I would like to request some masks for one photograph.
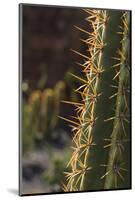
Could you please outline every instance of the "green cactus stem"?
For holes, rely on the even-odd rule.
[[[112,188],[112,179],[116,179],[114,172],[112,177],[108,178],[111,174],[110,170],[106,171],[110,164],[111,156],[114,156],[114,150],[109,150],[105,151],[104,147],[104,140],[111,142],[111,149],[116,148],[116,140],[118,144],[121,140],[116,139],[116,135],[121,134],[120,129],[115,132],[115,121],[109,119],[114,119],[119,121],[118,117],[120,113],[124,109],[130,109],[127,105],[129,101],[125,95],[122,95],[122,89],[125,89],[129,75],[129,73],[127,73],[128,67],[124,68],[125,63],[127,66],[127,50],[123,51],[124,49],[128,49],[129,43],[126,38],[127,31],[123,31],[123,34],[119,34],[121,27],[128,27],[128,24],[126,20],[122,22],[122,17],[127,15],[121,11],[105,10],[96,10],[84,9],[88,15],[86,19],[93,30],[90,32],[78,27],[75,27],[87,35],[87,38],[82,40],[87,46],[88,54],[83,54],[74,50],[73,51],[83,58],[84,62],[79,64],[82,69],[83,77],[78,77],[77,75],[71,74],[74,78],[79,80],[81,84],[75,91],[80,94],[82,98],[82,102],[76,102],[62,101],[65,103],[71,104],[75,106],[76,116],[73,116],[69,119],[62,117],[61,118],[69,122],[74,134],[73,141],[73,153],[68,165],[71,169],[71,171],[65,172],[67,180],[67,182],[64,186],[64,191],[75,191],[96,190],[100,190],[104,188]],[[115,67],[117,66],[112,58],[115,57],[117,51],[119,52],[120,68],[119,72]],[[114,95],[114,87],[110,87],[119,76],[118,85],[118,93]],[[114,134],[111,139],[109,138],[111,129]],[[116,171],[118,166],[116,164],[112,167]],[[123,180],[129,187],[129,182],[126,180]],[[128,133],[130,128],[124,126]],[[118,184],[113,187],[115,188],[119,188]],[[121,47],[122,42],[122,50],[118,51]],[[108,118],[108,116],[116,116],[114,117]],[[109,155],[109,164],[107,164]],[[111,121],[107,123],[104,121]],[[127,139],[123,138],[125,142]],[[122,166],[121,169],[125,169]],[[110,184],[106,183],[110,181]],[[123,127],[119,125],[124,130]]]
[[[125,175],[130,169],[130,156],[128,151],[127,153],[127,147],[128,147],[125,143],[129,141],[130,139],[130,132],[129,134],[130,127],[129,122],[130,124],[129,117],[129,100],[130,102],[129,95],[130,79],[130,62],[129,58],[130,50],[130,37],[129,39],[130,31],[130,15],[128,12],[124,12],[124,13],[121,19],[122,21],[122,29],[120,33],[121,33],[123,38],[122,38],[121,42],[122,46],[121,45],[121,50],[118,51],[118,57],[116,58],[118,62],[114,67],[115,67],[119,68],[115,75],[114,80],[118,75],[118,86],[115,88],[117,89],[116,96],[117,96],[116,101],[116,107],[114,119],[113,130],[110,139],[110,149],[108,162],[106,166],[107,166],[106,176],[105,183],[105,189],[115,188],[119,187],[128,187],[128,185],[127,178],[124,182]],[[123,180],[122,182],[120,181]]]

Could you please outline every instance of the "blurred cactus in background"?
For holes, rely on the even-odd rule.
[[[61,189],[62,181],[63,183],[65,177],[64,176],[63,170],[64,172],[66,169],[66,164],[65,160],[68,160],[69,159],[71,155],[69,151],[69,149],[66,145],[66,147],[63,152],[62,154],[61,151],[57,152],[55,152],[55,153],[51,151],[52,152],[49,152],[50,159],[49,166],[49,170],[44,172],[43,175],[44,180],[48,180],[48,182],[52,190],[52,191],[56,192],[54,191],[61,191],[62,193],[62,187]]]
[[[58,123],[58,116],[60,112],[60,101],[64,98],[65,94],[65,83],[62,81],[58,81],[54,87],[55,88],[47,88],[42,91],[38,90],[33,91],[30,95],[27,102],[26,99],[23,104],[23,149],[27,150],[28,149],[32,147],[36,144],[36,141],[41,142],[39,141],[43,142],[45,138],[45,140],[49,140],[50,137],[51,139],[51,132],[57,127]]]
[[[41,139],[45,138],[48,135],[46,135],[48,131],[49,133],[51,126],[51,120],[53,115],[54,105],[54,93],[53,89],[48,88],[46,89],[42,92],[41,99],[41,119],[39,119],[41,124],[41,135],[42,133]]]
[[[43,91],[46,85],[48,76],[47,70],[47,66],[45,64],[41,64],[40,67],[40,74],[41,72],[40,77],[37,84],[37,88],[41,90],[42,91]]]
[[[64,82],[62,81],[58,81],[60,82],[57,82],[54,88],[54,108],[53,115],[51,121],[51,125],[53,129],[57,126],[58,122],[59,118],[58,120],[58,116],[60,113],[60,101],[65,98],[65,92],[66,86]]]
[[[28,100],[28,102],[27,104],[25,100],[23,103],[23,152],[27,152],[28,149],[34,147],[35,143],[34,141],[35,141],[36,136],[39,129],[39,120],[40,106],[40,102],[41,92],[38,90],[32,93]]]

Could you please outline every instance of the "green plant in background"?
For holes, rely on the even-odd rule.
[[[62,182],[63,182],[65,177],[64,176],[63,171],[66,170],[66,164],[65,160],[67,161],[70,157],[71,156],[70,153],[68,146],[67,148],[68,144],[65,149],[63,150],[65,151],[52,150],[52,146],[51,149],[48,153],[50,158],[49,163],[49,169],[44,172],[43,174],[43,178],[45,181],[45,182],[49,184],[52,188],[51,190],[54,191],[62,191],[61,186]]]
[[[27,104],[24,100],[23,105],[23,152],[28,152],[26,151],[33,147],[34,147],[35,143],[36,142],[34,142],[39,129],[39,122],[40,104],[41,92],[38,90],[37,90],[33,92],[29,98]]]
[[[86,19],[88,22],[90,27],[90,31],[87,31],[78,27],[75,27],[87,35],[87,38],[82,40],[87,46],[87,52],[85,55],[73,50],[76,53],[83,58],[84,62],[79,64],[85,77],[78,77],[77,75],[71,74],[74,77],[80,81],[81,85],[75,91],[80,94],[82,98],[81,102],[62,101],[66,103],[75,105],[76,117],[73,116],[69,119],[62,117],[61,118],[69,122],[74,134],[73,141],[73,151],[72,156],[68,164],[71,168],[71,171],[65,172],[67,180],[66,184],[64,184],[64,191],[93,190],[121,188],[130,188],[130,131],[130,74],[130,15],[129,11],[97,10],[84,9],[88,15]]]
[[[60,111],[60,102],[64,97],[65,99],[65,90],[66,86],[64,82],[62,81],[58,81],[55,86],[54,89],[54,108],[53,115],[51,121],[51,125],[53,129],[57,126],[58,122],[58,118],[57,116],[59,115]]]
[[[42,94],[41,101],[41,134],[42,132],[44,136],[41,138],[46,138],[50,137],[50,131],[54,130],[58,124],[58,120],[57,115],[59,115],[60,111],[60,102],[63,97],[64,99],[65,89],[65,85],[63,81],[58,81],[53,89],[49,88],[45,89]],[[49,133],[49,136],[48,134]]]
[[[36,90],[32,92],[31,93],[28,99],[28,101],[24,100],[23,105],[23,146],[24,152],[28,152],[27,151],[35,146],[37,142],[44,142],[44,138],[46,140],[50,138],[51,138],[51,133],[58,125],[59,124],[57,116],[60,112],[60,103],[61,99],[63,99],[65,95],[65,83],[62,81],[58,81],[55,86],[54,88],[47,88],[42,91],[40,90]]]
[[[40,72],[41,74],[37,84],[37,88],[42,91],[43,91],[46,85],[48,77],[47,68],[46,64],[44,63],[43,63],[38,67],[40,68]]]
[[[51,123],[51,118],[53,117],[54,103],[54,93],[53,89],[49,88],[48,88],[44,90],[42,94],[41,101],[41,119],[38,120],[41,120],[41,129],[42,137],[41,139],[45,138],[45,137],[47,133],[48,132],[50,131]]]
[[[43,86],[41,90],[34,90],[29,94],[28,91],[28,86],[24,81],[23,86],[23,90],[26,96],[26,91],[29,96],[23,99],[23,153],[25,164],[27,160],[27,164],[25,167],[29,167],[32,169],[35,163],[40,167],[44,167],[44,171],[39,178],[41,178],[43,184],[47,187],[52,191],[57,192],[62,191],[60,179],[62,181],[64,180],[64,176],[63,172],[66,168],[66,164],[65,160],[69,160],[70,154],[69,156],[70,151],[67,147],[71,141],[65,131],[59,128],[59,122],[57,116],[60,113],[61,99],[65,98],[65,90],[66,86],[63,81],[58,81],[53,88],[47,88],[43,90]],[[31,159],[35,157],[37,154],[41,156],[45,156],[45,165],[44,160],[40,159],[40,163],[38,163],[38,159],[31,162]],[[30,173],[30,178],[35,175]],[[56,142],[58,139],[58,145]]]

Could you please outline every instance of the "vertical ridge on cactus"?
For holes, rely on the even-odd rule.
[[[126,95],[126,91],[129,86],[130,82],[129,84],[130,73],[128,67],[130,68],[129,60],[128,56],[130,53],[129,35],[130,27],[129,29],[130,23],[130,17],[129,13],[125,12],[124,13],[121,18],[122,22],[122,28],[121,32],[123,37],[121,41],[121,50],[118,50],[118,59],[117,57],[118,63],[114,66],[119,65],[119,71],[117,71],[115,76],[115,78],[118,73],[118,83],[117,90],[116,108],[114,120],[113,130],[111,136],[111,144],[108,162],[107,167],[107,172],[110,172],[106,175],[105,186],[103,186],[107,189],[109,188],[116,187],[114,188],[120,187],[120,183],[118,186],[118,179],[124,180],[123,174],[129,170],[129,169],[124,168],[123,164],[128,161],[130,164],[129,160],[128,155],[124,146],[125,146],[125,142],[129,142],[129,132],[127,135],[126,130],[127,128],[124,126],[128,126],[130,130],[130,128],[128,124],[129,123],[128,116],[129,104],[129,100],[126,98],[130,98]],[[126,161],[123,156],[124,152],[125,154],[126,152],[127,156]]]

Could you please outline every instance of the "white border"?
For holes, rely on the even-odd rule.
[[[16,194],[18,187],[18,3],[35,3],[55,5],[80,6],[103,8],[128,9],[131,9],[133,14],[132,21],[133,36],[132,41],[133,52],[132,55],[135,55],[135,8],[133,0],[80,0],[42,0],[23,1],[15,0],[3,0],[0,4],[0,69],[0,132],[0,199],[19,199],[20,197]],[[116,191],[87,193],[69,194],[68,195],[62,194],[58,195],[36,196],[32,196],[28,199],[46,199],[50,200],[55,198],[61,200],[70,198],[71,199],[90,199],[88,198],[104,200],[107,199],[113,200],[116,199],[128,200],[126,199],[134,199],[133,196],[135,196],[135,189],[131,190],[125,191]],[[133,188],[135,188],[135,171],[134,173],[135,165],[135,158],[134,154],[135,148],[135,139],[134,132],[135,128],[134,123],[135,111],[134,107],[135,97],[135,72],[134,68],[135,64],[135,60],[133,58],[132,63],[132,83],[133,109],[132,113],[133,123],[132,122],[133,129],[132,133],[133,149],[133,158],[132,162],[133,166]],[[27,196],[22,198],[28,198]]]

